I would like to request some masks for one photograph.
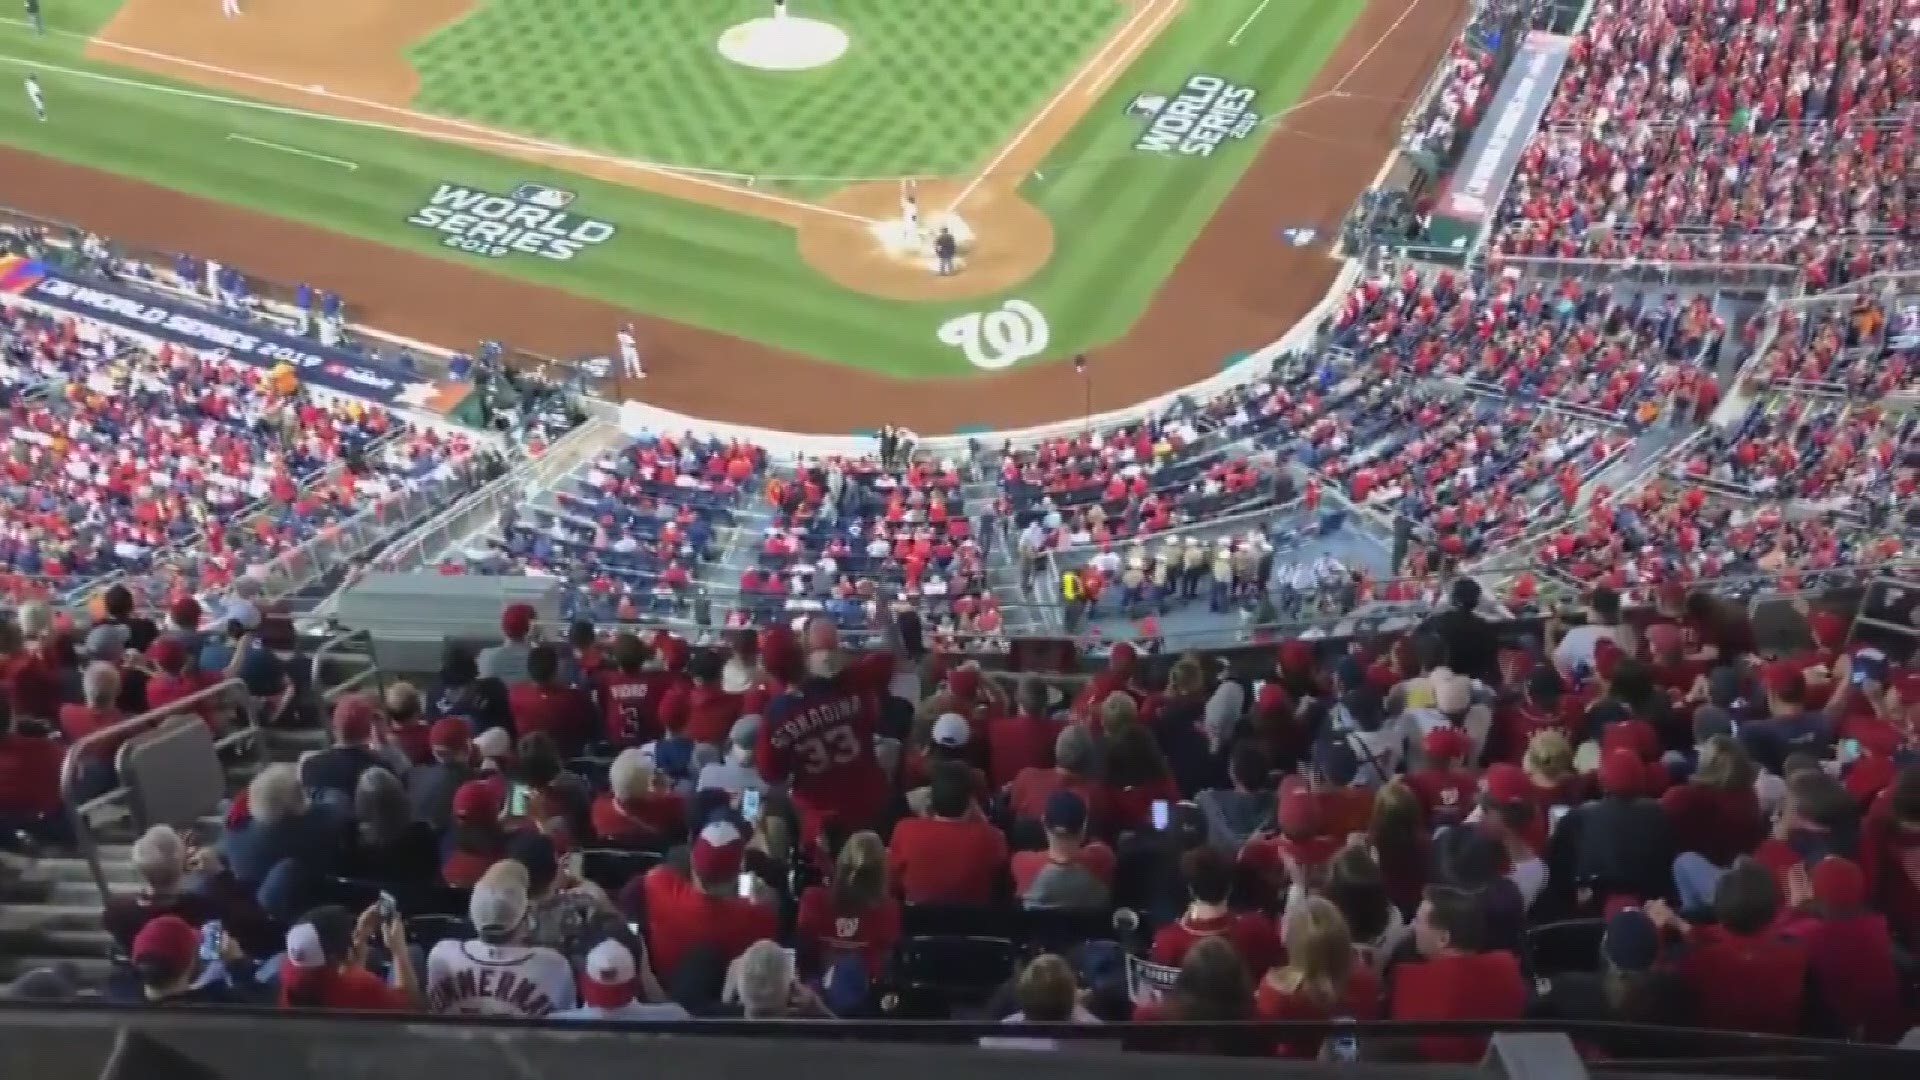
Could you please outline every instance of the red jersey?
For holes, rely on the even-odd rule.
[[[1478,779],[1473,771],[1462,769],[1427,768],[1406,773],[1405,781],[1421,802],[1429,829],[1461,824],[1473,810],[1478,790]]]
[[[638,746],[658,739],[664,730],[658,714],[662,700],[680,679],[679,675],[664,671],[645,671],[633,673],[617,670],[600,672],[596,677],[596,696],[603,718],[606,738],[616,746],[625,747]]]
[[[1196,919],[1189,913],[1160,928],[1152,942],[1149,959],[1155,963],[1177,968],[1195,943],[1209,937],[1225,937],[1235,948],[1248,972],[1265,971],[1282,961],[1284,952],[1273,920],[1256,912],[1231,913],[1208,919]]]
[[[791,793],[808,836],[816,835],[819,816],[831,812],[850,828],[864,828],[876,822],[884,811],[888,795],[887,782],[873,751],[881,700],[891,681],[894,662],[889,654],[875,653],[858,657],[831,679],[808,678],[767,702],[756,744],[756,769],[769,784],[791,780]]]
[[[816,955],[821,968],[828,967],[840,956],[850,953],[860,955],[871,977],[878,978],[885,972],[895,946],[901,935],[901,913],[899,903],[889,896],[871,909],[855,914],[844,914],[835,907],[832,886],[818,885],[809,888],[801,895],[796,926],[797,941]]]
[[[585,718],[581,715],[582,698],[575,690],[557,684],[545,686],[529,682],[518,682],[508,688],[508,703],[516,734],[522,736],[536,731],[548,733],[565,751],[584,739],[585,733],[580,725]]]
[[[1380,980],[1369,965],[1356,959],[1340,1000],[1330,1005],[1314,1000],[1294,991],[1283,990],[1270,979],[1261,979],[1254,995],[1254,1015],[1258,1020],[1307,1022],[1336,1020],[1379,1021],[1382,1008],[1382,990]],[[1277,1047],[1277,1056],[1310,1059],[1317,1057],[1324,1038],[1320,1034],[1307,1037],[1282,1038]]]
[[[742,695],[727,692],[716,685],[693,685],[674,691],[669,698],[670,702],[684,702],[684,707],[669,708],[665,720],[683,725],[683,734],[695,743],[721,745],[727,743],[733,725],[742,715]]]

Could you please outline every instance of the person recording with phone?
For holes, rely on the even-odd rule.
[[[384,896],[355,918],[345,908],[329,905],[312,910],[286,933],[285,950],[279,970],[280,1005],[284,1008],[368,1011],[406,1011],[420,1008],[422,999],[417,968],[407,941],[404,920],[390,896]],[[391,965],[390,978],[384,981],[369,968],[370,949],[376,940],[382,945]]]
[[[179,916],[169,914],[150,919],[135,937],[128,955],[136,978],[133,986],[109,986],[107,1000],[153,1006],[254,1004],[260,996],[254,977],[254,967],[239,945],[214,921],[198,929]]]

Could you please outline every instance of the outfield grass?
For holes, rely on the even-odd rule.
[[[849,51],[827,67],[801,72],[769,72],[742,67],[721,57],[716,42],[727,27],[770,13],[770,0],[570,0],[562,18],[549,0],[492,0],[410,50],[421,79],[417,108],[633,159],[765,177],[879,177],[957,174],[979,161],[1051,96],[1119,18],[1119,0],[961,0],[945,3],[902,3],[898,0],[793,0],[794,15],[824,19],[853,32]],[[807,194],[830,192],[837,183],[802,180],[784,187]]]
[[[578,212],[615,223],[619,236],[567,263],[528,258],[480,261],[491,270],[852,365],[911,377],[972,372],[957,352],[937,342],[934,330],[949,317],[996,306],[997,298],[956,304],[905,304],[849,293],[799,263],[792,232],[780,226],[423,138],[347,126],[326,118],[259,110],[190,85],[83,58],[82,43],[114,9],[116,0],[66,0],[48,7],[57,33],[40,39],[13,21],[0,21],[0,82],[0,140],[39,152],[367,239],[472,265],[475,259],[440,247],[434,234],[402,224],[441,181],[504,191],[522,181],[540,181],[579,192]],[[1173,92],[1190,73],[1209,73],[1258,87],[1257,111],[1272,117],[1296,99],[1366,0],[1277,0],[1236,46],[1225,45],[1256,0],[1201,0],[1134,65],[1023,191],[1054,219],[1056,259],[1040,275],[1008,292],[1039,305],[1051,322],[1054,358],[1122,334],[1251,160],[1260,139],[1231,143],[1208,159],[1161,157],[1132,150],[1143,124],[1125,106],[1140,91]],[[39,70],[55,121],[37,125],[16,86],[26,70]],[[357,161],[352,171],[235,142],[233,133]],[[930,5],[886,0],[918,13]],[[1033,88],[1043,100],[1056,86]],[[867,31],[848,25],[857,42]]]

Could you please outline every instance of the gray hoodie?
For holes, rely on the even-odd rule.
[[[1195,800],[1202,813],[1207,826],[1209,846],[1225,853],[1236,853],[1254,833],[1271,825],[1275,808],[1275,796],[1268,792],[1247,792],[1234,789],[1209,789],[1199,793]]]

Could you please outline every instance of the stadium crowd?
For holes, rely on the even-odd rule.
[[[1910,763],[1920,671],[1848,639],[1846,616],[1812,610],[1810,651],[1763,658],[1742,610],[1706,594],[1664,589],[1654,610],[1625,612],[1613,589],[1592,589],[1583,621],[1524,630],[1483,620],[1478,586],[1462,578],[1445,609],[1408,634],[1364,642],[1287,640],[1251,681],[1190,655],[1156,665],[1124,645],[1070,698],[901,649],[918,620],[902,609],[888,651],[845,651],[830,619],[733,635],[715,649],[656,635],[540,643],[524,607],[503,614],[503,642],[478,654],[451,652],[440,686],[342,698],[331,713],[332,747],[262,771],[233,802],[218,842],[155,826],[133,848],[142,887],[110,902],[105,920],[123,955],[109,996],[158,1006],[215,1002],[640,1022],[703,1016],[843,1018],[949,1015],[1037,1021],[1513,1019],[1529,1016],[1891,1041],[1908,1028],[1920,891],[1905,867],[1920,838],[1920,767]],[[7,820],[33,829],[60,759],[60,730],[117,705],[114,661],[92,660],[77,703],[35,695],[67,678],[42,607],[26,616],[35,638],[6,644],[10,722],[0,753]],[[1312,1057],[1325,1031],[1166,1037],[1129,1033],[1135,1048]],[[1424,1038],[1363,1053],[1477,1061],[1483,1037]],[[124,629],[162,668],[178,668],[183,632],[107,621],[93,631]],[[1601,1035],[1581,1042],[1596,1055],[1624,1048]],[[1351,1053],[1353,1035],[1334,1031],[1329,1050]]]
[[[138,575],[150,581],[155,603],[217,591],[312,537],[397,496],[450,483],[475,449],[467,437],[410,425],[378,406],[347,398],[310,396],[287,376],[164,346],[154,351],[117,336],[84,341],[75,321],[0,309],[0,382],[5,384],[4,508],[0,508],[0,571],[9,600],[58,595],[112,574]]]
[[[1902,0],[1834,0],[1776,8],[1711,0],[1677,0],[1651,5],[1608,1],[1597,4],[1585,29],[1575,40],[1542,129],[1531,138],[1503,206],[1494,249],[1504,255],[1772,264],[1800,268],[1815,292],[1879,271],[1907,268],[1915,227],[1910,186],[1920,114],[1920,71],[1916,71],[1915,24]]]

